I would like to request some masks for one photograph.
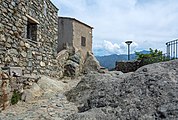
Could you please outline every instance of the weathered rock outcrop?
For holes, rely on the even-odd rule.
[[[88,73],[92,71],[98,71],[99,72],[101,67],[99,63],[95,57],[91,52],[88,52],[87,55],[86,59],[83,66],[83,71],[84,73]]]
[[[74,47],[73,50],[69,49],[63,50],[58,53],[57,59],[59,68],[61,68],[61,70],[59,71],[61,71],[60,75],[61,77],[65,76],[70,77],[75,77],[80,75],[84,73],[87,74],[85,73],[90,73],[92,71],[102,72],[101,67],[99,64],[99,63],[91,52],[88,52],[86,58],[84,59],[81,54],[81,50],[75,51]]]
[[[92,73],[84,77],[81,81],[75,88],[70,91],[66,93],[68,100],[74,102],[78,105],[79,113],[71,116],[66,120],[79,120],[83,119],[92,120],[96,120],[100,119],[105,120],[115,120],[122,119],[120,120],[132,119],[151,120],[156,119],[161,120],[159,119],[173,120],[178,119],[178,67],[177,69],[178,63],[178,59],[173,61],[151,64],[140,68],[135,72],[130,74],[123,75],[119,75],[115,73],[100,74],[98,73]]]
[[[45,92],[54,92],[55,93],[61,91],[65,88],[65,83],[61,82],[63,81],[57,81],[59,80],[48,78],[50,77],[43,76],[43,78],[42,76],[40,80],[39,78],[39,81],[37,83],[41,89]]]
[[[63,89],[67,87],[66,84],[61,81],[59,81],[53,78],[54,79],[44,76],[43,76],[36,82],[32,83],[32,85],[27,89],[25,89],[22,95],[21,101],[22,100],[26,102],[30,102],[36,99],[37,99],[42,96],[46,98],[46,97],[50,97],[55,96],[53,95],[57,93],[58,92],[63,91],[65,90]]]
[[[32,101],[36,98],[41,96],[43,92],[42,89],[37,85],[39,84],[34,83],[33,84],[30,89],[28,89],[24,90],[22,95],[21,98],[22,101],[28,102]]]
[[[64,73],[64,67],[66,62],[69,57],[69,54],[68,50],[65,49],[61,51],[57,54],[56,60],[57,58],[58,68],[60,68],[59,72],[60,71],[59,73],[58,73],[60,77],[63,77]]]
[[[77,76],[81,73],[82,65],[82,60],[81,53],[82,52],[78,51],[77,52],[69,56],[69,57],[65,64],[64,69],[64,76],[67,76],[72,77]]]

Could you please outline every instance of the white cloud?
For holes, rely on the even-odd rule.
[[[127,54],[128,47],[126,43],[124,42],[119,43],[121,44],[116,43],[113,43],[109,41],[105,40],[104,40],[102,44],[97,44],[95,45],[93,50],[95,51],[95,55],[100,56],[104,55],[117,54]],[[131,53],[135,53],[134,52],[136,49],[138,45],[138,44],[134,42],[130,45]]]
[[[109,51],[115,51],[118,55],[118,49],[122,49],[122,42],[129,39],[133,40],[133,41],[139,45],[136,48],[136,50],[149,49],[150,47],[154,49],[159,49],[163,50],[166,49],[165,43],[169,41],[178,37],[178,0],[101,0],[59,0],[52,0],[53,3],[59,7],[59,16],[69,16],[74,17],[94,27],[93,48],[95,53],[97,44],[103,44],[103,40],[109,41],[111,43],[117,43],[119,46],[112,44],[113,45],[112,49],[108,47]],[[119,52],[122,53],[122,51]]]
[[[120,46],[117,44],[113,44],[109,41],[104,40],[104,44],[103,45],[104,49],[105,49],[112,53],[118,53],[119,52]]]

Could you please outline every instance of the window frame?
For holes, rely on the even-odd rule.
[[[86,37],[82,36],[81,37],[81,45],[82,47],[86,47]]]
[[[37,42],[37,33],[38,27],[37,29],[39,22],[37,20],[28,15],[26,15],[27,17],[27,22],[26,31],[27,29],[26,34],[26,38],[31,41]]]

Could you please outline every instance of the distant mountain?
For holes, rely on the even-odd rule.
[[[127,61],[128,59],[128,55],[124,54],[119,55],[115,54],[111,54],[113,55],[103,56],[95,56],[98,61],[99,61],[100,65],[104,67],[109,69],[110,70],[114,68],[115,66],[116,61]],[[131,54],[130,56],[130,60],[135,60],[137,56],[135,54]],[[145,54],[148,54],[150,52],[148,51],[144,50],[139,53]]]

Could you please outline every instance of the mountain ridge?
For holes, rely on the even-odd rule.
[[[106,68],[110,70],[116,67],[115,66],[116,61],[127,61],[128,60],[128,56],[129,55],[125,54],[116,55],[118,54],[113,54],[111,55],[99,56],[95,56],[96,58],[99,62],[101,66]],[[131,54],[130,55],[130,60],[135,60],[137,57],[135,53]],[[150,52],[146,50],[142,50],[142,51],[139,52],[143,54],[147,54]]]

